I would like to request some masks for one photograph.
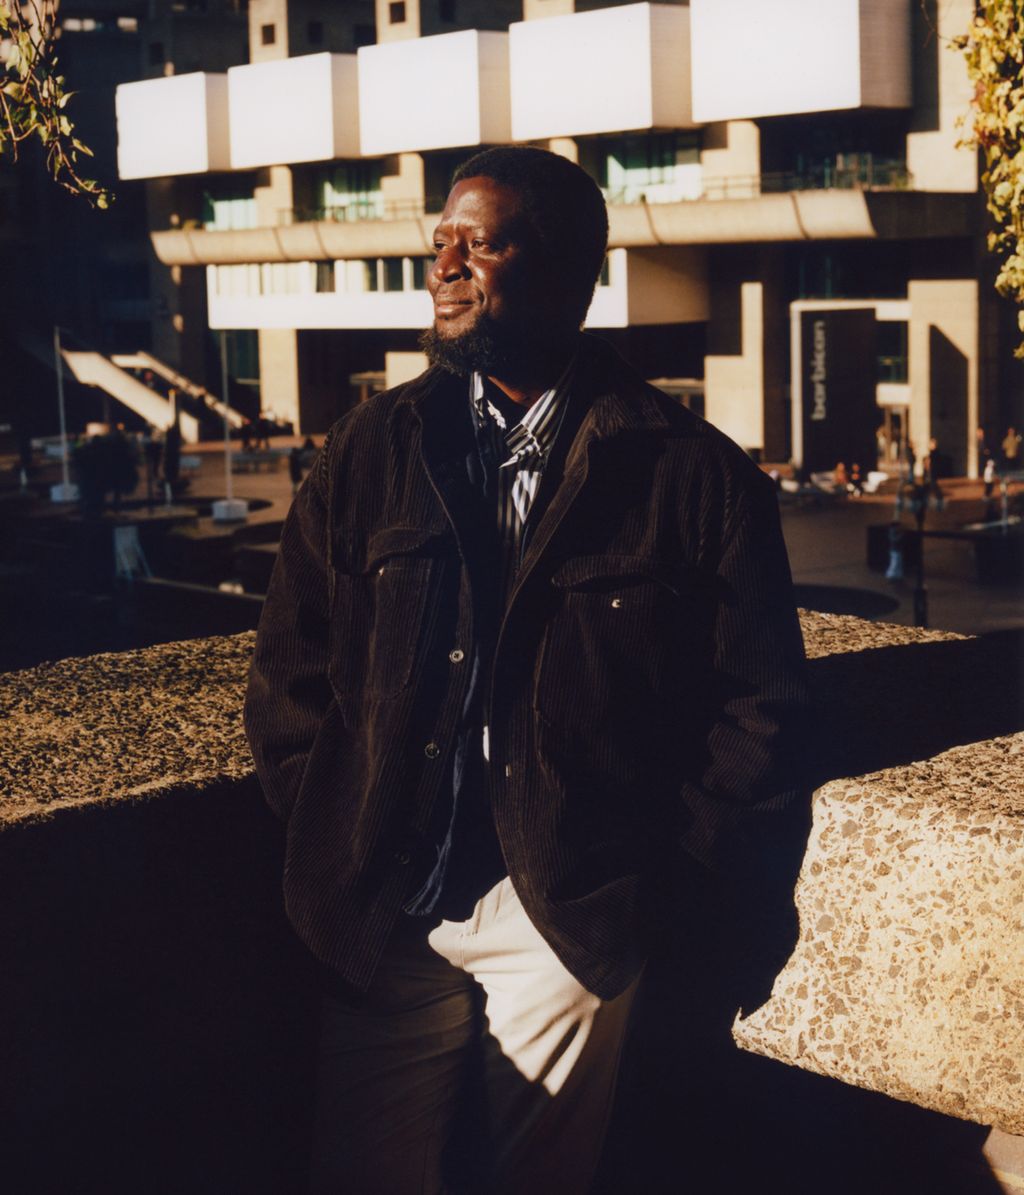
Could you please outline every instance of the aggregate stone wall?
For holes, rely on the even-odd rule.
[[[734,1037],[744,1048],[944,1112],[1024,1135],[1024,733],[952,749],[924,762],[825,784],[816,795],[813,827],[795,897],[801,927],[798,946],[776,981],[770,1001],[734,1027]]]
[[[304,1129],[295,1093],[308,1095],[308,1003],[312,987],[280,911],[281,832],[261,803],[241,725],[241,703],[254,636],[245,633],[49,664],[0,678],[0,975],[4,974],[0,1114],[34,1176],[32,1191],[67,1190],[87,1173],[110,1190],[184,1191],[220,1165],[225,1191],[245,1172],[248,1192],[281,1195],[298,1188]],[[797,893],[801,937],[787,966],[773,965],[774,995],[735,1028],[750,1067],[775,1066],[755,1054],[793,1064],[792,1078],[823,1083],[814,1072],[1015,1133],[1024,1132],[1019,1061],[1024,1058],[1022,941],[1022,711],[1019,637],[975,639],[806,612],[802,617],[818,725],[807,741],[818,794],[812,835]],[[68,1171],[48,1187],[38,1179],[41,1160],[56,1174],[63,1157]],[[111,1156],[123,1165],[118,1183],[105,1173]],[[636,1166],[635,1149],[623,1149],[623,1174]],[[749,1089],[744,1079],[723,1084],[730,1094]],[[68,1149],[49,1149],[57,1125]]]

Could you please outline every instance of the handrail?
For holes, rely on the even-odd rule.
[[[904,191],[913,189],[913,176],[901,160],[868,158],[851,166],[836,166],[830,163],[799,171],[773,171],[745,175],[704,177],[699,194],[685,194],[664,183],[603,190],[609,205],[652,205],[709,200],[756,198],[763,195],[815,190]],[[286,225],[315,222],[344,223],[418,219],[443,208],[444,197],[429,196],[425,199],[385,200],[361,200],[319,207],[282,209],[278,210],[278,225]]]

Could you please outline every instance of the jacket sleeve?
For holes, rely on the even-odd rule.
[[[808,703],[803,645],[775,494],[767,478],[757,472],[739,496],[723,536],[715,582],[717,603],[712,628],[712,656],[701,769],[683,789],[682,849],[703,868],[734,871],[739,855],[764,855],[768,840],[803,842],[808,822],[807,780]]]
[[[294,803],[314,740],[332,698],[327,672],[329,656],[329,540],[327,487],[330,436],[293,502],[283,528],[279,550],[259,624],[244,708],[245,728],[267,802],[278,816],[286,820]]]

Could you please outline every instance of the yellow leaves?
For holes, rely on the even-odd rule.
[[[16,161],[20,143],[35,138],[44,146],[47,170],[58,184],[71,193],[84,196],[96,207],[107,208],[112,197],[98,182],[80,177],[76,164],[79,154],[91,158],[92,150],[74,136],[74,123],[68,111],[68,103],[73,93],[66,91],[64,77],[58,73],[58,58],[56,53],[58,0],[0,0],[0,36],[4,39],[0,48],[0,155]]]
[[[969,121],[964,122],[970,132],[958,144],[982,151],[985,164],[980,181],[986,193],[987,207],[997,227],[987,235],[988,250],[1003,258],[994,284],[998,292],[1019,304],[1024,304],[1024,0],[979,0],[975,16],[964,34],[951,40],[951,48],[963,55],[974,90]],[[1024,342],[1014,351],[1017,358],[1024,358]],[[1024,311],[1017,320],[1024,333]]]

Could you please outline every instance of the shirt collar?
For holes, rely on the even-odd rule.
[[[551,451],[565,411],[572,367],[571,363],[556,384],[545,392],[528,408],[519,422],[510,427],[504,415],[488,398],[484,377],[478,372],[472,373],[470,381],[470,394],[476,416],[481,421],[492,420],[502,434],[509,456],[499,467],[506,468],[528,462],[536,468],[542,467]]]

